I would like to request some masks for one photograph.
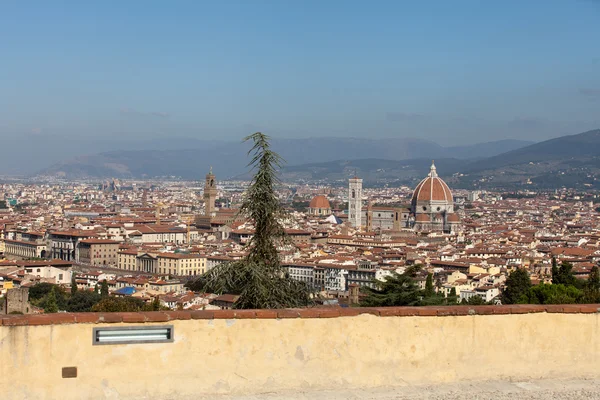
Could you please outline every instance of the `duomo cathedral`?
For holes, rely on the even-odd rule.
[[[404,229],[412,229],[418,232],[431,232],[452,233],[457,232],[460,226],[459,216],[455,213],[453,195],[447,184],[439,177],[434,163],[432,163],[429,174],[416,186],[411,199],[410,207],[403,208],[397,207],[391,207],[373,206],[369,203],[366,207],[363,206],[362,197],[362,179],[356,177],[349,180],[348,204],[348,221],[352,226],[362,228],[368,231],[379,230],[389,230],[398,231]]]

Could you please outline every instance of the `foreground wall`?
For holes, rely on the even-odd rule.
[[[599,378],[600,340],[598,305],[585,306],[508,306],[289,310],[168,312],[97,314],[61,314],[30,316],[4,316],[0,328],[0,385],[3,399],[189,399],[219,393],[253,393],[382,386],[503,379],[520,380],[536,378]],[[174,343],[92,346],[92,328],[117,325],[130,326],[172,324],[175,329]],[[77,367],[77,378],[62,378],[63,367]]]

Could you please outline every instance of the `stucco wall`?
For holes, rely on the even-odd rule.
[[[214,313],[211,319],[189,319],[194,313],[151,313],[110,315],[82,314],[47,317],[41,316],[5,317],[0,326],[0,385],[3,399],[193,399],[197,394],[230,393],[251,393],[400,385],[484,380],[546,378],[599,378],[600,332],[597,306],[590,306],[586,310],[562,308],[547,313],[545,309],[525,308],[506,314],[507,309],[478,307],[451,312],[459,307],[437,308],[419,312],[407,312],[373,309],[365,314],[321,318],[330,316],[326,310],[316,317],[303,317],[297,313],[272,314]],[[147,324],[172,324],[176,330],[174,343],[92,346],[92,328],[101,326],[134,325],[138,322],[156,319],[169,322],[143,322]],[[62,367],[78,367],[78,378],[61,378]]]

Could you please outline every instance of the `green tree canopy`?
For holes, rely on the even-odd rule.
[[[47,313],[55,313],[59,311],[58,307],[54,288],[47,294],[46,299],[44,306],[44,312]]]
[[[104,298],[108,297],[109,296],[109,292],[108,283],[106,279],[105,278],[102,282],[100,292],[101,297]]]
[[[583,292],[583,297],[582,302],[591,304],[600,303],[600,272],[598,267],[594,266],[591,270]]]
[[[572,271],[573,265],[567,262],[562,262],[559,268],[556,270],[554,264],[553,267],[552,283],[557,284],[570,285],[577,286],[577,279],[574,275]]]
[[[76,293],[77,291],[76,275],[73,272],[71,280],[71,293],[72,295]]]
[[[530,277],[528,271],[522,268],[518,268],[511,273],[507,278],[504,290],[502,293],[502,302],[506,304],[515,304],[527,301],[527,297],[529,290],[532,286]]]
[[[542,284],[531,287],[527,295],[527,304],[574,304],[579,302],[583,295],[582,291],[571,285],[555,284]]]
[[[29,288],[29,297],[30,301],[40,300],[42,298],[52,291],[55,285],[50,283],[42,282],[43,283],[38,283],[34,285]]]
[[[275,192],[275,185],[279,182],[276,175],[284,160],[270,148],[269,137],[258,132],[245,138],[244,141],[251,141],[253,145],[249,152],[252,157],[249,165],[255,170],[255,174],[242,202],[239,212],[254,223],[255,233],[247,246],[247,255],[239,261],[222,264],[212,269],[188,286],[191,290],[216,293],[220,294],[225,293],[236,294],[240,296],[234,305],[235,308],[272,308],[301,307],[311,304],[310,292],[305,283],[291,279],[281,267],[278,252],[276,246],[286,242],[285,231],[280,221],[286,216],[285,212]]]
[[[374,288],[364,287],[361,290],[367,295],[361,302],[361,306],[407,306],[438,305],[443,304],[446,300],[442,294],[436,294],[433,288],[433,278],[430,273],[428,276],[429,284],[426,282],[424,291],[419,286],[416,279],[422,267],[419,265],[408,267],[403,274],[399,274],[395,273],[390,276],[385,277],[383,281],[375,281],[376,286]]]
[[[71,312],[90,312],[95,305],[101,300],[101,296],[97,293],[93,291],[83,291],[78,291],[71,295],[71,296],[67,301],[66,307],[66,311]]]
[[[131,297],[106,297],[101,300],[91,308],[93,312],[132,312],[145,311],[146,307],[144,301],[140,299]]]

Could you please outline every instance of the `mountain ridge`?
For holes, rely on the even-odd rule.
[[[56,163],[38,172],[37,175],[67,178],[106,178],[110,177],[125,178],[147,178],[165,176],[180,176],[184,178],[199,178],[211,164],[223,179],[247,172],[247,143],[231,143],[215,144],[207,148],[196,149],[156,150],[122,150],[102,152],[97,154],[83,155]],[[273,149],[281,154],[289,166],[332,161],[343,159],[350,160],[374,158],[388,160],[403,160],[423,158],[465,158],[475,156],[483,157],[509,149],[518,148],[531,143],[526,141],[508,140],[475,144],[471,146],[444,147],[430,141],[413,138],[379,139],[344,138],[325,137],[321,138],[287,139],[273,139],[272,144]]]

